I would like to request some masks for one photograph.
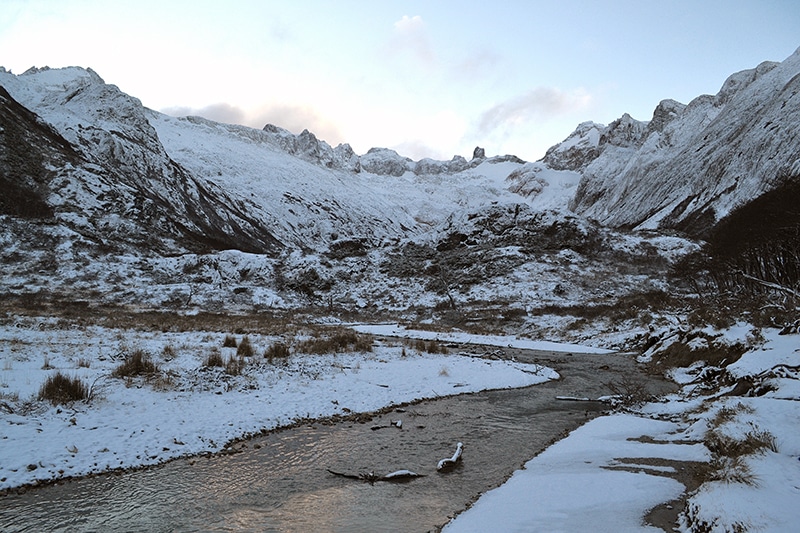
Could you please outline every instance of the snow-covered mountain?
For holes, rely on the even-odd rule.
[[[784,180],[800,177],[800,53],[800,49],[781,63],[765,62],[752,69],[729,76],[716,96],[702,95],[685,105],[673,100],[663,100],[656,108],[650,122],[640,122],[626,115],[606,126],[586,122],[563,142],[551,148],[542,161],[551,168],[581,172],[581,182],[570,204],[572,210],[608,226],[630,228],[676,228],[699,236],[733,209],[754,199]]]
[[[17,76],[0,68],[0,212],[4,294],[18,297],[29,294],[156,307],[249,310],[324,302],[331,308],[394,310],[413,315],[423,309],[474,311],[473,317],[505,315],[510,308],[523,315],[554,306],[603,305],[638,292],[661,291],[663,274],[674,259],[697,245],[660,231],[674,228],[698,236],[735,207],[800,174],[800,50],[782,63],[767,63],[730,77],[716,96],[701,96],[686,105],[670,100],[661,101],[649,123],[625,116],[607,126],[586,122],[538,162],[525,162],[513,156],[488,157],[477,147],[470,160],[456,155],[450,161],[412,160],[383,147],[358,156],[348,145],[330,146],[306,130],[297,135],[270,124],[260,130],[193,117],[175,118],[146,108],[87,68],[33,69]]]

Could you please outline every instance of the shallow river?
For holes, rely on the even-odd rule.
[[[374,418],[367,423],[347,422],[331,425],[317,424],[281,431],[242,443],[243,452],[234,455],[180,459],[155,468],[72,481],[0,498],[0,531],[143,531],[422,532],[435,530],[484,492],[503,483],[513,471],[554,441],[605,409],[602,403],[556,400],[556,396],[596,397],[610,393],[607,383],[639,372],[631,356],[608,356],[505,350],[519,360],[544,364],[558,370],[564,379],[527,388],[465,395],[416,404]],[[327,469],[350,474],[371,472],[382,475],[405,468],[425,476],[402,482],[366,482],[332,475]],[[457,442],[464,442],[463,461],[452,473],[436,472],[437,461],[453,454]],[[668,384],[643,376],[651,393],[664,392]],[[401,429],[391,424],[402,420]]]

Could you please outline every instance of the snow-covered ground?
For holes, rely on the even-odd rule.
[[[491,389],[528,386],[559,377],[553,370],[535,365],[450,354],[428,354],[401,343],[376,343],[371,352],[316,355],[294,353],[286,360],[269,362],[264,356],[265,349],[282,338],[254,335],[248,337],[256,351],[239,375],[229,375],[223,368],[203,366],[210,354],[218,353],[224,360],[236,356],[237,348],[222,348],[226,334],[202,332],[169,333],[114,329],[91,326],[65,329],[52,320],[20,319],[16,324],[0,326],[0,490],[31,483],[116,469],[159,463],[178,456],[219,451],[231,441],[306,419],[373,411],[394,404],[435,397]],[[57,372],[80,379],[91,388],[90,401],[57,406],[34,400],[46,378]],[[110,376],[125,357],[140,349],[161,367],[157,378],[118,378]]]
[[[688,512],[681,517],[680,532],[729,532],[752,531],[782,533],[800,530],[800,407],[800,340],[797,335],[780,336],[774,331],[766,333],[763,345],[746,353],[740,360],[727,368],[732,377],[761,376],[772,390],[758,397],[726,396],[733,386],[709,395],[698,393],[697,384],[687,383],[680,393],[637,410],[594,419],[528,462],[503,485],[483,495],[472,507],[445,526],[445,533],[494,531],[603,532],[660,531],[644,523],[644,515],[657,505],[677,499],[686,488],[672,477],[683,462],[709,462],[709,480],[688,496]],[[755,452],[738,455],[748,441],[754,443]]]
[[[527,386],[558,377],[553,370],[537,366],[451,354],[424,354],[398,337],[568,351],[603,352],[597,349],[566,344],[536,342],[513,338],[410,331],[396,325],[359,325],[354,329],[397,341],[376,341],[371,352],[318,355],[293,354],[285,363],[269,362],[261,355],[278,337],[249,335],[257,353],[239,376],[226,375],[220,368],[202,368],[208,354],[235,355],[235,348],[221,348],[225,334],[205,332],[167,333],[85,327],[64,329],[51,320],[23,319],[0,328],[0,425],[0,488],[5,489],[43,480],[157,463],[182,455],[221,451],[232,440],[308,418],[367,411],[422,398],[488,389]],[[673,373],[686,384],[681,392],[662,401],[594,419],[532,459],[503,485],[489,492],[444,528],[448,533],[466,531],[657,531],[643,520],[653,507],[678,499],[686,490],[677,471],[687,464],[708,464],[705,482],[688,495],[688,512],[682,516],[681,531],[795,531],[800,524],[800,430],[798,365],[800,357],[798,336],[766,331],[760,344],[727,369],[732,378],[751,376],[769,392],[751,398],[728,395],[734,385],[712,392],[692,382],[691,371]],[[58,407],[32,400],[47,375],[58,370],[92,384],[92,400]],[[123,355],[139,348],[151,354],[161,368],[162,380],[122,379],[109,377]],[[742,442],[755,435],[761,438],[753,453],[737,455],[718,444]]]

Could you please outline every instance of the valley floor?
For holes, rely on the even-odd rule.
[[[425,398],[498,388],[521,387],[557,378],[556,372],[541,366],[460,354],[432,354],[406,339],[375,341],[371,351],[322,355],[295,354],[284,360],[268,360],[262,355],[281,337],[248,335],[256,349],[237,373],[204,364],[213,353],[229,361],[236,357],[236,348],[221,348],[225,334],[199,331],[177,333],[86,326],[65,328],[53,319],[21,318],[0,328],[0,491],[69,477],[154,464],[185,455],[222,452],[235,448],[237,440],[310,418],[343,417]],[[800,495],[800,425],[797,336],[766,332],[762,346],[745,354],[730,370],[748,376],[783,367],[770,381],[772,390],[758,397],[740,397],[700,390],[689,372],[674,375],[684,386],[680,393],[631,411],[625,410],[591,421],[528,462],[505,485],[487,493],[445,527],[445,531],[653,531],[644,518],[654,508],[679,499],[686,491],[681,470],[689,465],[706,474],[704,483],[688,494],[688,511],[681,516],[681,531],[790,531],[800,526],[800,513],[794,504]],[[594,348],[525,341],[509,337],[483,337],[404,330],[395,326],[360,326],[361,332],[453,342],[552,350],[604,352]],[[59,371],[90,384],[90,400],[55,406],[35,399],[47,376]],[[152,355],[159,368],[158,377],[115,378],[111,375],[128,354],[138,350]],[[735,443],[754,441],[761,444],[739,451]]]

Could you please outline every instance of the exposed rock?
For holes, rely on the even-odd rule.
[[[384,148],[372,148],[365,154],[360,157],[361,170],[380,175],[400,176],[413,167],[413,161],[409,158],[400,156],[396,151]]]
[[[781,63],[763,63],[759,67],[730,76],[716,97],[701,96],[684,106],[668,100],[658,105],[650,124],[635,121],[626,114],[603,130],[594,153],[589,149],[577,155],[572,147],[578,144],[575,140],[585,138],[586,127],[549,151],[543,162],[558,168],[583,168],[583,178],[570,205],[574,211],[608,226],[639,229],[672,228],[700,236],[736,206],[745,203],[769,190],[783,177],[798,174],[800,165],[800,91],[800,50]]]

